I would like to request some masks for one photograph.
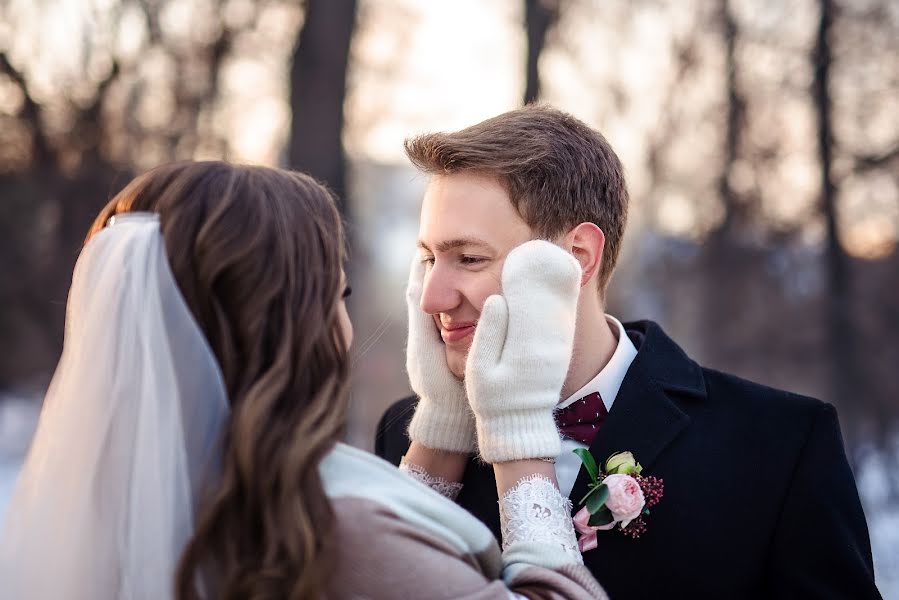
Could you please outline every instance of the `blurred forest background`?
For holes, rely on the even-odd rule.
[[[136,173],[170,160],[216,158],[298,168],[328,183],[339,194],[351,237],[351,311],[356,327],[354,407],[347,441],[371,449],[375,424],[385,406],[408,391],[404,368],[404,273],[413,250],[423,181],[403,159],[402,138],[420,131],[456,129],[530,101],[548,101],[603,131],[625,163],[633,204],[621,265],[611,288],[610,312],[623,319],[650,318],[660,322],[699,362],[765,383],[818,397],[836,405],[871,527],[879,583],[885,597],[899,598],[899,248],[899,6],[895,0],[416,0],[0,0],[0,506],[27,445],[37,409],[61,349],[66,295],[72,269],[88,226],[102,205]]]

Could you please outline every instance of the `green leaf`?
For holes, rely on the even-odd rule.
[[[596,492],[599,488],[601,484],[589,484],[589,490],[581,499],[577,505],[583,505],[588,498]]]
[[[587,500],[587,507],[588,511],[591,515],[596,514],[599,510],[603,508],[605,503],[609,497],[609,490],[607,485],[603,484],[595,488],[595,493],[590,494]]]
[[[579,456],[584,466],[594,482],[596,482],[599,471],[594,458],[587,449],[579,448],[572,451]]]
[[[645,515],[650,515],[650,512],[648,508],[644,508],[642,512]]]
[[[604,508],[592,515],[588,521],[588,526],[604,526],[614,521],[613,517],[611,513],[607,508],[603,507]]]
[[[579,505],[584,505],[585,501],[595,493],[605,493],[605,499],[608,495],[607,491],[607,487],[605,484],[596,482],[588,484],[589,491],[582,497],[578,504]],[[600,488],[604,488],[606,490],[601,492]]]

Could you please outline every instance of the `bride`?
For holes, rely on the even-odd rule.
[[[553,465],[525,453],[495,464],[507,537],[502,551],[487,528],[446,497],[454,484],[439,477],[445,452],[418,446],[401,471],[369,454],[340,444],[347,418],[348,349],[353,335],[344,300],[349,293],[343,272],[344,248],[342,225],[331,194],[308,175],[211,161],[162,166],[132,181],[96,218],[75,269],[68,299],[64,350],[44,403],[39,425],[10,506],[0,542],[0,596],[5,599],[316,598],[508,598],[523,594],[552,598],[603,598],[602,590],[581,563],[566,502],[554,486]],[[468,399],[480,407],[477,418],[500,420],[516,411],[513,380],[505,383],[483,366],[474,372]],[[484,312],[471,359],[499,360],[507,314],[497,311],[492,323]],[[560,328],[558,316],[529,323],[530,330]],[[542,247],[524,248],[520,263],[533,267],[533,252],[556,252]],[[570,304],[567,291],[550,282],[547,289]],[[548,388],[547,419],[559,394]],[[410,291],[421,275],[414,267]]]

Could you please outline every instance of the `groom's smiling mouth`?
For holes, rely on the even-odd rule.
[[[446,324],[440,321],[440,331],[441,337],[446,344],[454,344],[466,340],[474,331],[476,327],[476,321],[462,322],[457,322]]]

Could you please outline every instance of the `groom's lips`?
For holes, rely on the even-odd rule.
[[[444,342],[448,344],[458,342],[465,339],[474,332],[476,323],[456,323],[448,326],[441,323],[440,333]]]

